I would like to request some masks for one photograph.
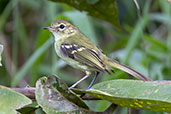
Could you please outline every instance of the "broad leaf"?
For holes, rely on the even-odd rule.
[[[17,109],[19,109],[29,104],[31,104],[32,101],[28,98],[23,95],[12,90],[4,86],[0,86],[0,113],[3,114],[17,114],[16,108]]]
[[[139,109],[145,110],[149,110],[159,112],[171,112],[171,85],[169,81],[159,82],[145,82],[136,80],[125,80],[122,79],[118,80],[113,80],[104,82],[94,85],[92,89],[88,90],[74,90],[75,92],[80,93],[87,93],[95,97],[97,97],[101,99],[107,100],[121,106]]]
[[[67,113],[94,113],[94,112],[87,110],[89,109],[85,103],[75,94],[72,91],[68,90],[68,88],[65,83],[60,80],[60,79],[55,76],[51,76],[47,77],[44,77],[38,80],[36,84],[36,99],[38,103],[43,109],[47,114]]]
[[[50,0],[56,2],[60,2],[65,3],[81,11],[87,11],[90,16],[98,18],[106,21],[114,25],[115,27],[120,28],[120,25],[118,16],[118,12],[117,5],[115,0]]]

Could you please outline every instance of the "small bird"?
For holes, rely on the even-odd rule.
[[[73,88],[79,83],[90,76],[92,72],[96,72],[96,74],[93,79],[88,88],[88,89],[91,88],[91,87],[96,79],[96,78],[100,72],[103,72],[109,75],[111,74],[111,71],[113,71],[113,68],[116,68],[126,72],[131,75],[141,80],[146,81],[151,81],[151,79],[128,67],[116,61],[111,59],[104,54],[103,53],[101,49],[97,48],[95,44],[90,41],[86,36],[82,34],[78,28],[71,23],[67,21],[63,20],[56,20],[48,27],[43,27],[44,29],[48,29],[49,31],[53,33],[55,40],[54,47],[55,45],[55,50],[58,56],[62,59],[67,63],[73,67],[77,69],[79,69],[85,72],[86,75],[70,87],[69,89]]]

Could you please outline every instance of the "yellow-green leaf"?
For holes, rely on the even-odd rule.
[[[102,98],[100,99],[107,100],[121,106],[133,108],[143,110],[149,110],[159,112],[171,112],[171,82],[167,81],[161,82],[145,82],[137,80],[126,80],[121,79],[117,80],[113,80],[104,82],[94,85],[92,89],[88,90],[75,90],[75,92],[87,93],[95,97]]]
[[[22,94],[16,92],[4,86],[1,86],[0,84],[0,114],[17,114],[16,108],[17,109],[19,109],[27,105],[32,103],[32,101],[28,98]]]

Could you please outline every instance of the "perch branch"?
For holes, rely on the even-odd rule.
[[[11,89],[24,95],[29,98],[34,100],[35,98],[35,92],[36,88],[28,86],[24,87],[26,88],[11,88]],[[98,98],[96,98],[87,94],[83,96],[82,99],[85,100],[101,100]]]
[[[26,88],[11,88],[11,89],[24,95],[30,98],[31,99],[35,99],[35,92],[36,88],[28,86],[24,87]],[[88,94],[86,94],[81,98],[84,100],[99,100],[101,99],[92,96]],[[171,81],[163,80],[161,81],[153,81],[153,83],[160,83],[167,84],[171,84]]]
[[[37,88],[27,86],[24,88],[11,88],[11,89],[24,95],[29,98],[34,99],[35,99],[35,89]]]

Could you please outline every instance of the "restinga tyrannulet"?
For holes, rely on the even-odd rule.
[[[71,88],[75,87],[76,85],[85,79],[90,76],[91,72],[96,72],[96,74],[93,80],[89,86],[88,88],[90,88],[95,80],[100,71],[110,75],[110,71],[112,71],[114,67],[115,68],[119,69],[126,72],[135,77],[141,80],[146,81],[151,81],[151,79],[128,67],[116,61],[111,59],[102,53],[102,51],[98,48],[84,35],[79,31],[79,29],[69,22],[64,20],[57,20],[51,24],[52,25],[48,27],[44,27],[44,29],[48,29],[51,33],[52,32],[55,38],[55,44],[54,42],[56,52],[58,56],[66,62],[73,67],[81,70],[85,72],[86,74],[85,76],[70,87]]]

